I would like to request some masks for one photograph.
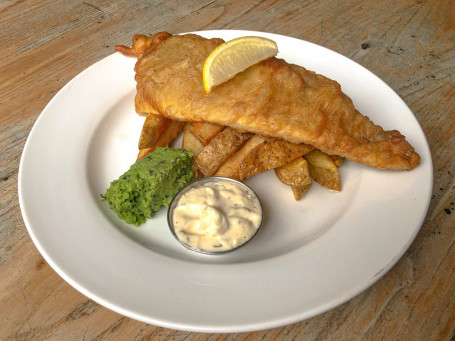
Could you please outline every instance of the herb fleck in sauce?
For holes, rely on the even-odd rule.
[[[224,251],[232,249],[246,242],[255,234],[261,223],[262,217],[261,207],[257,198],[251,190],[235,182],[227,181],[217,181],[193,188],[183,195],[178,202],[173,213],[174,230],[177,237],[191,247],[205,251]]]

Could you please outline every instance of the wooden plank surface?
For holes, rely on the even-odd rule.
[[[0,2],[0,184],[0,340],[82,339],[117,340],[258,340],[352,340],[356,339],[389,340],[452,340],[455,334],[455,157],[455,2],[450,0],[352,1],[189,1],[11,1]],[[19,162],[26,139],[35,121],[47,103],[71,79],[93,63],[112,53],[115,44],[129,44],[134,33],[150,34],[164,30],[173,33],[208,29],[241,29],[271,32],[307,40],[331,49],[363,65],[381,78],[395,90],[413,111],[428,139],[434,164],[434,186],[429,211],[417,238],[399,262],[373,286],[343,305],[303,322],[269,330],[235,334],[203,334],[172,330],[142,323],[114,313],[83,296],[58,276],[40,255],[27,232],[19,208],[17,188]]]

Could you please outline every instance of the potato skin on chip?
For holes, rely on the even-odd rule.
[[[293,192],[295,200],[298,201],[303,198],[308,191],[311,187],[311,183],[310,185],[296,186],[291,186],[291,188]]]
[[[298,157],[290,162],[278,168],[274,169],[275,173],[281,182],[287,185],[292,186],[299,186],[311,184],[311,179],[308,167],[308,162],[302,157]]]
[[[215,174],[216,176],[220,176],[232,178],[237,180],[241,180],[239,174],[239,170],[240,166],[247,155],[259,145],[264,143],[268,140],[264,136],[255,134],[236,152],[233,154],[223,163]]]
[[[274,169],[276,175],[281,182],[286,185],[290,186],[293,192],[295,200],[300,200],[306,193],[310,188],[312,184],[307,161],[302,157],[298,157],[292,161],[280,167]]]
[[[311,178],[318,182],[322,186],[335,191],[341,191],[341,183],[339,173],[334,161],[330,156],[324,153],[319,150],[314,150],[304,156],[308,163]]]
[[[265,172],[283,165],[302,155],[307,153],[313,149],[313,147],[305,144],[295,144],[281,139],[273,138],[267,138],[266,143],[259,145],[245,157],[240,167],[239,172],[240,179],[244,180],[253,175]]]
[[[251,133],[240,133],[233,129],[228,127],[223,130],[214,137],[200,152],[196,159],[197,164],[199,168],[205,176],[212,176],[228,158],[242,146],[252,135]]]

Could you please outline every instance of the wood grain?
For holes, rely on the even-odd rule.
[[[11,1],[0,3],[0,173],[0,340],[79,339],[102,340],[120,339],[135,340],[295,340],[452,340],[455,334],[455,160],[455,2],[450,0],[352,1],[212,1],[48,1]],[[35,121],[47,103],[71,79],[93,63],[112,53],[115,44],[128,44],[135,33],[149,34],[164,30],[174,33],[207,29],[241,29],[263,31],[292,36],[324,46],[352,59],[378,75],[396,91],[412,110],[427,136],[434,164],[434,186],[429,211],[418,236],[401,260],[377,283],[345,304],[306,321],[271,330],[234,334],[203,334],[172,330],[145,324],[119,315],[88,299],[64,282],[46,263],[33,244],[26,230],[19,208],[17,189],[18,169],[24,143]]]

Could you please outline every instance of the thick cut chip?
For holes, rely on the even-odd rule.
[[[217,176],[232,178],[240,181],[239,170],[240,166],[247,155],[259,145],[264,143],[268,140],[263,136],[255,134],[235,153],[228,158],[221,166],[215,174]]]
[[[341,191],[341,183],[339,174],[338,169],[330,156],[324,153],[319,150],[314,150],[304,156],[308,163],[310,174],[312,178],[322,186],[335,191]]]
[[[168,146],[179,136],[183,129],[186,124],[185,122],[177,121],[171,121],[166,128],[158,138],[156,142],[155,147],[160,146],[158,147],[163,147]]]
[[[249,139],[253,135],[250,133],[240,133],[231,128],[226,128],[214,137],[201,151],[196,159],[197,165],[204,175],[209,176],[214,175],[221,165]]]
[[[284,140],[273,138],[267,138],[266,142],[259,145],[246,156],[240,166],[239,173],[240,179],[244,180],[253,175],[265,172],[272,169],[279,167],[307,153],[313,149],[313,147],[305,144],[295,144]]]
[[[157,139],[152,147],[141,149],[138,154],[137,160],[139,160],[153,151],[158,147],[166,147],[170,145],[179,135],[182,131],[186,123],[179,121],[170,121]]]
[[[141,149],[139,150],[138,155],[136,161],[138,161],[145,157],[147,155],[152,152],[157,148],[154,147],[149,147],[151,148],[147,148]]]
[[[304,197],[305,195],[311,187],[311,184],[307,185],[299,186],[291,186],[291,188],[293,192],[295,200],[297,201]]]
[[[197,156],[204,147],[200,141],[194,136],[190,129],[193,124],[189,123],[185,125],[183,134],[182,143],[182,148],[193,153],[192,169],[196,179],[202,177],[202,173],[197,165],[196,160]]]
[[[162,133],[165,129],[171,120],[168,119],[162,116],[153,114],[149,114],[146,118],[143,125],[139,140],[138,146],[139,150],[153,147],[158,138]]]
[[[310,188],[312,184],[307,161],[302,157],[298,157],[292,161],[282,166],[275,169],[275,173],[279,180],[284,184],[291,186],[295,199],[296,200],[300,200]]]
[[[204,147],[204,146],[194,135],[191,131],[191,127],[192,125],[193,124],[189,123],[185,125],[184,130],[182,141],[182,148],[189,151],[192,151],[195,159],[197,156]]]
[[[217,125],[209,123],[208,123],[196,122],[198,123],[193,123],[189,128],[191,132],[204,146],[208,144],[219,132],[225,128],[224,126]]]
[[[281,182],[287,185],[292,186],[298,186],[311,184],[311,179],[307,161],[303,157],[299,157],[282,166],[275,169],[275,173]]]

